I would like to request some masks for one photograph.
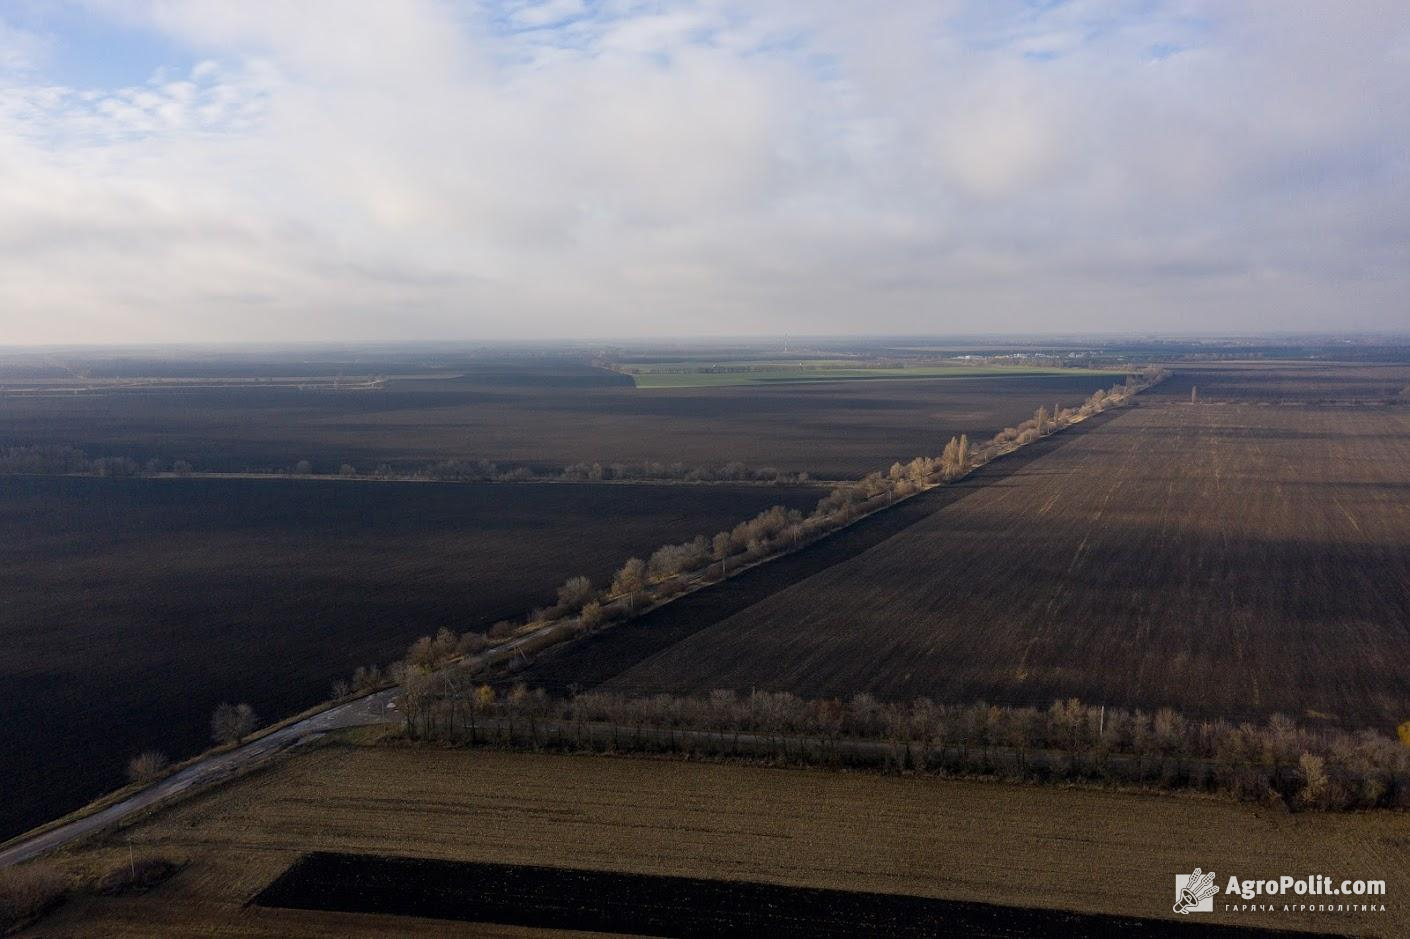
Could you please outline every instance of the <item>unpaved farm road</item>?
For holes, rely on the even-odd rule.
[[[111,825],[158,802],[196,786],[219,780],[260,761],[281,750],[335,729],[381,723],[397,712],[388,709],[400,689],[393,688],[339,705],[299,721],[235,749],[203,759],[132,795],[99,811],[11,845],[0,851],[0,868],[20,863]]]

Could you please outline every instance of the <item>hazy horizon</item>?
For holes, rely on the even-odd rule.
[[[1392,334],[1405,328],[1410,271],[1410,27],[1398,4],[1043,3],[899,2],[878,12],[856,4],[561,0],[539,2],[227,3],[210,0],[0,1],[0,347],[318,343],[693,340],[795,337],[1307,336]]]
[[[673,346],[723,346],[730,344],[756,348],[772,344],[819,342],[830,344],[944,342],[960,346],[998,343],[1017,348],[1027,345],[1061,346],[1066,344],[1119,345],[1131,342],[1173,343],[1274,343],[1285,341],[1314,347],[1315,341],[1374,344],[1410,342],[1410,329],[1332,331],[1311,329],[1252,332],[1178,332],[1148,331],[882,333],[878,332],[711,335],[666,334],[647,337],[607,336],[598,337],[546,336],[534,338],[486,338],[460,337],[336,339],[281,339],[141,340],[98,342],[44,342],[0,344],[0,350],[19,352],[41,352],[49,350],[92,351],[168,350],[173,351],[235,351],[324,350],[425,347],[448,351],[505,348],[548,350],[559,348],[634,348],[661,349]]]

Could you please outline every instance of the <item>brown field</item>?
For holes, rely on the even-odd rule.
[[[646,657],[606,685],[620,690],[694,692],[719,688],[788,690],[810,696],[844,696],[864,689],[888,696],[1045,705],[1058,697],[1138,707],[1174,706],[1191,714],[1242,718],[1278,712],[1390,729],[1410,714],[1410,411],[1393,408],[1334,408],[1144,403],[1046,441],[1044,454],[1008,471],[1002,461],[961,483],[944,506],[861,554],[784,588]]]
[[[1172,379],[1149,393],[1150,398],[1189,401],[1192,386],[1197,390],[1199,398],[1206,401],[1279,401],[1307,403],[1324,402],[1377,402],[1410,400],[1410,395],[1403,394],[1410,385],[1410,367],[1402,363],[1352,363],[1318,362],[1304,360],[1179,364]]]
[[[161,856],[187,863],[181,872],[146,896],[74,899],[29,934],[48,936],[358,936],[527,935],[517,930],[408,918],[259,908],[245,904],[306,851],[323,850],[741,880],[1171,919],[1174,874],[1199,866],[1217,871],[1221,892],[1229,873],[1247,877],[1310,873],[1387,880],[1386,913],[1221,913],[1211,918],[1222,923],[1391,936],[1410,930],[1410,820],[1401,815],[1291,815],[1205,799],[847,773],[603,757],[540,755],[408,747],[376,748],[332,744],[286,759],[270,769],[197,797],[59,858],[72,871],[99,871],[127,862],[129,838],[136,857]]]
[[[120,389],[80,396],[0,396],[0,447],[57,444],[82,448],[89,455],[189,461],[197,470],[222,472],[287,468],[307,458],[317,472],[335,473],[345,461],[366,472],[383,463],[409,469],[446,459],[487,460],[549,472],[577,462],[682,462],[690,466],[736,462],[829,478],[855,477],[940,448],[952,434],[986,436],[1029,417],[1038,406],[1073,405],[1121,376],[1009,376],[921,381],[638,390],[623,376],[597,369],[510,370],[470,373],[463,379],[389,380],[383,389],[335,392],[262,387],[199,387],[180,390]]]

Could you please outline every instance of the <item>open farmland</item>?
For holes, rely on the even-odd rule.
[[[259,907],[248,903],[308,851],[384,854],[450,861],[562,867],[648,876],[690,877],[991,903],[986,925],[1004,936],[1017,918],[1006,907],[1102,914],[1171,919],[1172,874],[1200,866],[1241,877],[1308,871],[1387,880],[1385,913],[1217,913],[1198,922],[1388,936],[1405,933],[1410,879],[1410,825],[1402,815],[1288,815],[1212,800],[844,773],[621,758],[500,753],[482,750],[328,745],[298,754],[270,769],[174,806],[103,840],[59,856],[70,869],[100,871],[126,862],[129,837],[137,859],[160,855],[188,866],[146,896],[74,899],[32,931],[35,935],[174,936],[359,936],[536,935],[528,930],[412,917]],[[1055,913],[1050,933],[1076,934],[1073,924]],[[648,906],[658,895],[639,891],[626,904]]]
[[[846,696],[865,689],[885,696],[1046,704],[1059,697],[1143,707],[1175,706],[1191,714],[1236,718],[1279,712],[1389,728],[1410,716],[1410,413],[1398,409],[1141,404],[1039,443],[1041,456],[1005,471],[1003,459],[957,486],[947,504],[873,547],[717,620],[701,619],[668,649],[643,648],[643,659],[607,684],[622,690],[706,691],[723,687],[789,690],[809,696]]]
[[[11,834],[52,817],[119,783],[127,758],[152,746],[177,756],[204,746],[211,710],[221,700],[246,701],[271,720],[325,698],[331,681],[360,665],[388,662],[417,636],[447,625],[457,630],[479,629],[548,601],[565,577],[583,572],[601,583],[629,555],[731,525],[775,503],[811,509],[818,491],[775,487],[391,483],[304,480],[112,479],[73,477],[0,478],[0,646],[0,747],[6,766],[0,777],[0,833]]]
[[[1151,392],[1151,398],[1188,401],[1194,388],[1199,399],[1206,401],[1246,401],[1308,403],[1410,403],[1410,366],[1403,363],[1340,363],[1303,360],[1201,363],[1182,365],[1172,379]]]
[[[725,386],[790,383],[915,380],[950,380],[972,378],[1070,377],[1090,375],[1109,380],[1120,377],[1120,372],[1067,369],[1000,366],[912,365],[903,367],[807,362],[788,365],[773,363],[724,364],[683,367],[674,365],[633,366],[629,372],[637,388],[721,387]]]
[[[689,466],[735,462],[828,478],[856,477],[918,454],[936,452],[951,435],[988,436],[1031,415],[1038,406],[1072,405],[1120,378],[1109,373],[1036,375],[1001,369],[982,376],[941,381],[834,382],[710,388],[636,389],[626,375],[584,367],[483,367],[439,377],[389,378],[378,387],[334,390],[327,384],[196,384],[183,387],[105,385],[80,393],[22,393],[14,387],[0,399],[0,447],[46,444],[78,447],[92,457],[113,456],[188,462],[199,471],[283,470],[308,459],[315,472],[336,473],[344,462],[366,473],[385,463],[396,469],[415,469],[443,459],[488,460],[503,466],[555,471],[573,463],[683,463]]]

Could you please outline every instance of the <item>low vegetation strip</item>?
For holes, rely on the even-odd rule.
[[[382,914],[531,927],[697,939],[768,936],[784,939],[847,939],[860,935],[884,935],[909,939],[953,935],[1010,939],[1028,936],[1096,937],[1137,935],[1155,937],[1300,935],[1259,929],[1025,908],[910,896],[785,886],[766,883],[633,874],[594,870],[356,854],[314,852],[301,857],[253,900],[262,907]]]
[[[738,461],[689,465],[680,461],[645,461],[630,463],[611,461],[580,462],[551,470],[523,465],[502,465],[492,460],[445,459],[414,467],[378,463],[375,467],[359,467],[347,461],[317,466],[305,458],[286,465],[224,472],[206,470],[198,460],[150,458],[144,461],[126,455],[93,456],[74,446],[32,444],[0,448],[0,476],[53,475],[81,475],[105,477],[151,477],[170,478],[244,476],[314,479],[485,482],[650,482],[807,484],[813,479],[808,472],[787,473],[771,466],[752,467]]]

